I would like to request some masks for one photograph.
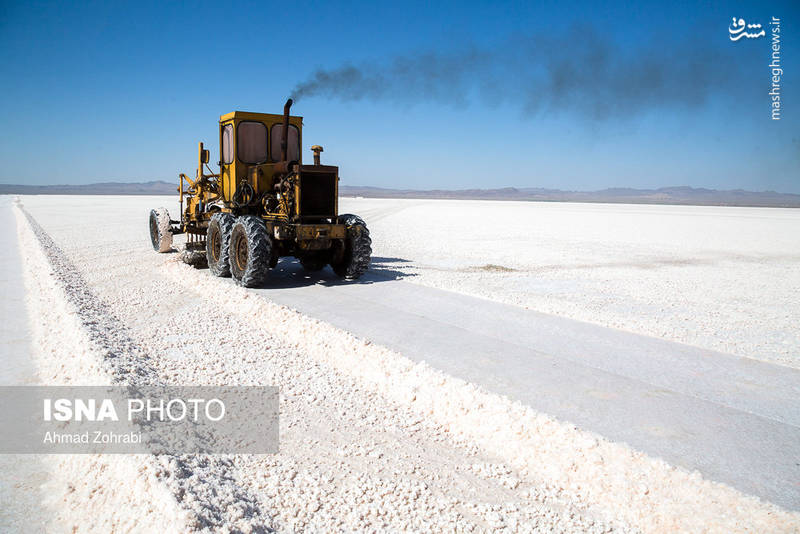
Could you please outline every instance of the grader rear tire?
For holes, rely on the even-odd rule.
[[[262,285],[268,277],[272,245],[270,237],[263,220],[259,217],[250,215],[238,217],[231,231],[230,244],[230,257],[229,261],[231,274],[238,285],[245,287],[256,287]]]
[[[172,250],[172,241],[173,237],[170,226],[170,218],[166,208],[161,207],[150,211],[149,222],[149,228],[152,246],[156,252],[163,253],[168,252]]]
[[[231,233],[236,221],[235,217],[228,213],[215,213],[211,219],[207,230],[206,243],[206,256],[209,269],[215,276],[222,277],[227,277],[231,276],[230,263],[230,241]]]
[[[331,263],[333,270],[339,277],[352,280],[357,279],[368,270],[371,259],[371,239],[366,224],[360,217],[350,214],[345,214],[338,217],[338,224],[346,224],[346,237],[344,241],[344,249],[336,260]]]

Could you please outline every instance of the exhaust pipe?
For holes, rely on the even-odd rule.
[[[289,98],[286,103],[284,107],[284,118],[282,134],[281,141],[281,161],[286,163],[287,159],[288,133],[290,109],[293,103],[293,99]]]

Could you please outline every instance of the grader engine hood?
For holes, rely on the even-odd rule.
[[[333,218],[337,216],[338,182],[338,167],[334,166],[314,165],[301,165],[299,169],[299,180],[297,198],[297,205],[298,213],[301,218]]]

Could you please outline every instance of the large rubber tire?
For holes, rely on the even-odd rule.
[[[207,230],[206,245],[206,253],[207,263],[210,270],[215,276],[222,277],[231,277],[229,254],[230,237],[237,218],[228,213],[215,213],[211,219]]]
[[[149,222],[149,226],[151,241],[154,250],[160,253],[168,252],[172,250],[172,242],[173,236],[171,231],[169,214],[166,208],[161,207],[150,211]]]
[[[348,214],[339,216],[337,223],[346,225],[346,236],[344,244],[344,250],[340,260],[332,262],[331,266],[336,274],[342,278],[349,279],[357,279],[368,270],[371,259],[371,239],[366,224],[359,216]]]
[[[246,287],[256,287],[261,285],[266,281],[269,272],[272,243],[263,220],[259,217],[250,215],[238,217],[231,232],[230,243],[230,272],[237,284]]]

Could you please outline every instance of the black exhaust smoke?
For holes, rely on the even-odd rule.
[[[558,38],[542,37],[515,39],[492,49],[472,46],[456,53],[427,52],[397,57],[387,62],[369,62],[358,65],[348,63],[333,69],[319,69],[294,88],[293,99],[316,96],[345,101],[372,100],[391,100],[406,105],[422,100],[433,101],[456,107],[466,106],[474,98],[483,99],[488,105],[511,104],[527,115],[550,111],[574,111],[596,119],[637,114],[654,107],[694,108],[701,105],[718,90],[721,95],[735,90],[742,77],[737,75],[736,51],[712,46],[707,30],[692,42],[638,44],[625,48],[589,28],[583,27],[561,34]]]

